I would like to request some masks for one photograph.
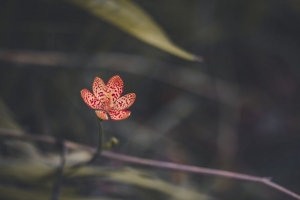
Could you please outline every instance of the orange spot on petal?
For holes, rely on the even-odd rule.
[[[110,89],[110,93],[112,97],[112,102],[114,102],[121,96],[123,92],[124,86],[123,80],[117,75],[115,76],[113,76],[108,82],[106,86],[106,87]]]
[[[94,80],[92,88],[93,88],[93,92],[96,98],[100,100],[102,104],[104,102],[104,98],[107,96],[110,91],[106,86],[101,78],[97,77]]]
[[[98,110],[95,111],[95,112],[98,118],[102,119],[103,120],[108,120],[108,117],[106,111]]]
[[[93,109],[100,109],[102,108],[101,103],[89,90],[85,89],[84,89],[82,90],[81,91],[81,95],[84,101],[87,105]]]
[[[136,94],[134,93],[131,93],[127,94],[116,100],[114,107],[114,109],[119,110],[123,110],[129,108],[134,102],[136,98]]]
[[[128,118],[130,116],[131,112],[127,110],[123,111],[113,110],[109,110],[111,111],[108,111],[112,120],[122,120]]]

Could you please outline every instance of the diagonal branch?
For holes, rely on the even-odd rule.
[[[158,161],[147,159],[139,158],[111,152],[107,151],[103,151],[101,155],[108,158],[126,162],[144,165],[163,168],[167,169],[171,169],[193,173],[204,174],[218,176],[247,181],[258,182],[268,186],[284,193],[296,199],[300,200],[300,196],[297,194],[273,182],[267,177],[260,177],[244,174],[226,171],[200,167],[187,165],[179,164],[168,162]],[[0,135],[2,136],[21,139],[26,140],[30,140],[43,142],[55,144],[57,140],[55,138],[48,136],[35,135],[29,134],[25,134],[25,132],[12,130],[8,129],[4,129],[0,128]],[[66,140],[64,143],[67,148],[74,149],[79,149],[94,153],[97,149]]]

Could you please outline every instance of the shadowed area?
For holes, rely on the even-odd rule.
[[[299,35],[300,5],[297,1],[269,0],[252,1],[248,0],[209,1],[197,0],[132,1],[145,11],[172,44],[204,59],[202,63],[189,61],[168,53],[125,32],[119,26],[67,1],[59,0],[1,0],[0,8],[0,128],[25,131],[36,136],[43,135],[94,147],[97,143],[98,127],[96,113],[83,102],[79,91],[85,88],[91,91],[94,78],[99,76],[106,83],[112,76],[119,75],[124,83],[124,94],[136,93],[136,100],[130,108],[131,116],[123,121],[104,121],[105,142],[112,137],[118,137],[119,145],[108,151],[141,158],[230,171],[260,177],[271,177],[272,181],[299,194],[300,178],[298,174],[300,163],[297,159],[300,151],[300,95],[299,91],[300,69],[300,39]],[[207,199],[280,200],[293,198],[262,184],[219,177],[127,163],[101,156],[96,162],[97,166],[87,167],[75,176],[63,179],[60,199],[139,199],[188,199],[192,200]],[[57,179],[53,174],[36,182],[29,178],[55,171],[60,159],[60,149],[57,145],[25,141],[0,136],[0,199],[50,199],[53,182]],[[67,155],[78,161],[87,159],[92,155],[70,150]],[[24,173],[17,173],[12,170],[24,165]],[[138,23],[145,18],[135,17],[134,12],[129,15]],[[119,2],[106,0],[97,2]],[[116,12],[123,7],[116,7]]]

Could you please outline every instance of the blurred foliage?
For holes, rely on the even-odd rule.
[[[188,60],[202,60],[201,58],[197,58],[196,56],[181,49],[171,42],[168,37],[164,32],[152,19],[149,15],[133,2],[130,0],[106,0],[102,1],[92,0],[66,0],[80,6],[96,16],[101,18],[120,28],[126,32],[149,44],[159,48],[168,52],[175,55]]]
[[[173,199],[202,200],[209,199],[208,197],[190,189],[182,188],[175,186],[160,179],[153,174],[141,171],[137,169],[122,169],[117,168],[105,169],[101,167],[84,167],[76,170],[66,167],[64,171],[65,175],[65,182],[64,191],[66,194],[65,198],[69,198],[67,194],[75,196],[76,194],[76,187],[72,189],[72,185],[67,183],[74,182],[81,188],[77,193],[81,190],[86,186],[79,186],[84,184],[84,179],[98,179],[108,185],[112,185],[115,197],[119,194],[118,189],[122,190],[123,184],[127,185],[132,191],[143,192],[145,196],[151,195],[151,192],[156,192],[156,195],[152,198],[161,199],[169,198]],[[10,160],[9,164],[2,160],[1,163],[1,174],[2,180],[5,180],[17,182],[24,184],[28,184],[33,185],[38,195],[44,190],[43,200],[51,194],[51,180],[54,181],[55,177],[44,182],[39,181],[39,179],[48,174],[53,172],[54,168],[44,164],[41,158],[37,162],[33,160],[28,162],[19,162]],[[1,193],[1,195],[9,196],[13,197],[19,194],[15,194],[8,190],[9,191]],[[30,198],[30,193],[24,196],[16,196],[20,199],[26,199]],[[102,189],[100,186],[99,188],[100,192]],[[67,175],[71,172],[71,176]],[[176,189],[177,193],[173,193]],[[64,200],[64,193],[62,196]],[[90,189],[93,189],[92,185]],[[85,188],[85,189],[89,190],[89,188]],[[20,191],[17,188],[16,191]]]
[[[15,130],[21,130],[20,126],[14,121],[13,115],[9,109],[6,106],[2,100],[1,98],[0,100],[0,127],[3,128]]]
[[[94,146],[98,127],[94,112],[87,108],[81,99],[79,91],[89,87],[96,75],[106,81],[113,75],[119,74],[125,82],[125,93],[136,92],[137,99],[131,110],[132,114],[128,120],[117,122],[108,121],[103,125],[107,138],[115,135],[121,142],[113,151],[139,157],[226,170],[260,176],[272,177],[275,182],[300,194],[299,180],[300,124],[299,104],[300,98],[300,45],[299,30],[300,15],[299,2],[294,0],[221,0],[209,1],[205,0],[123,1],[92,1],[96,4],[117,7],[126,3],[126,10],[118,11],[117,18],[105,18],[102,12],[100,17],[86,5],[72,6],[73,1],[51,0],[16,0],[2,0],[0,4],[0,94],[1,98],[0,121],[1,127],[20,130],[37,135],[47,135]],[[107,177],[75,177],[64,182],[67,192],[81,185],[80,195],[107,198],[157,199],[156,195],[163,199],[174,197],[180,189],[210,195],[220,199],[267,200],[291,199],[279,192],[259,184],[242,182],[216,177],[198,175],[127,164],[109,159],[100,159],[97,164],[102,167],[99,172],[119,176],[106,182]],[[18,165],[41,161],[38,165],[54,171],[53,158],[58,164],[59,156],[57,147],[38,142],[30,143],[1,137],[1,166],[8,166],[1,174],[12,168],[11,174],[17,175]],[[125,15],[123,19],[137,21],[146,20],[145,26],[151,24],[155,34],[162,30],[155,25],[159,24],[168,35],[166,41],[175,41],[178,46],[205,57],[204,63],[188,62],[146,44],[122,31],[119,23],[116,28],[107,23],[122,18],[121,14]],[[35,193],[39,198],[49,193],[50,184],[43,188],[29,184],[30,180],[20,181],[25,172],[17,179],[0,177],[1,189],[14,190],[10,195],[17,194],[17,189],[24,196]],[[85,159],[91,155],[71,152],[75,161]],[[155,179],[166,186],[166,190],[155,187]],[[163,33],[158,33],[160,41],[167,36]],[[132,11],[137,9],[139,14],[137,20]],[[143,184],[149,179],[152,189]],[[130,166],[133,172],[127,172],[124,166]],[[128,173],[128,181],[119,180]],[[7,195],[6,199],[20,198]],[[140,179],[136,177],[149,177],[149,171],[151,178]],[[114,174],[107,169],[117,169]],[[170,196],[170,188],[175,192]],[[113,195],[122,192],[117,198]]]
[[[15,139],[1,139],[1,152],[4,157],[0,157],[0,197],[10,199],[49,199],[51,195],[52,186],[57,178],[55,170],[59,165],[59,154],[52,153],[44,155],[32,143],[19,141]],[[137,192],[142,196],[149,197],[149,195],[156,199],[169,199],[178,200],[182,199],[191,200],[203,200],[212,199],[200,193],[186,188],[178,187],[160,179],[153,173],[142,170],[127,168],[106,168],[93,166],[89,166],[78,168],[70,168],[71,165],[88,160],[91,156],[90,154],[81,150],[69,153],[66,157],[67,162],[64,170],[63,182],[67,184],[64,185],[60,199],[79,199],[94,199],[96,198],[79,197],[83,186],[81,186],[84,179],[99,179],[107,184],[113,185],[113,196],[119,196],[117,191],[124,184],[132,187],[132,190]],[[10,113],[10,112],[1,101],[0,108],[1,112],[0,121],[0,130],[20,130]],[[113,200],[118,198],[99,197],[100,200]],[[18,157],[10,152],[19,152]],[[26,189],[21,189],[20,186],[26,186]],[[131,194],[125,194],[125,196],[131,196]],[[71,185],[75,182],[77,186]],[[120,195],[124,197],[121,191]],[[178,192],[174,193],[175,189]]]

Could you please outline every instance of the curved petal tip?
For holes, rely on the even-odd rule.
[[[108,120],[108,117],[106,111],[98,110],[95,111],[95,112],[98,118],[102,119],[103,120]]]

